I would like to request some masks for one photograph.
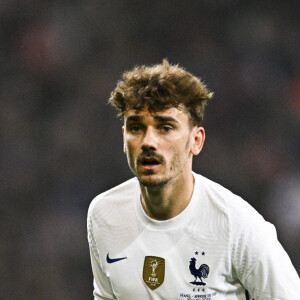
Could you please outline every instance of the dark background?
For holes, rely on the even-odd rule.
[[[299,139],[300,119],[300,67],[299,1],[193,0],[111,1],[89,0],[65,1],[0,0],[0,192],[1,196],[0,223],[0,299],[61,300],[77,300],[92,299],[92,278],[86,234],[86,214],[90,201],[98,194],[131,177],[122,148],[121,121],[116,116],[114,109],[106,104],[110,93],[123,72],[136,65],[158,63],[166,58],[185,67],[195,75],[201,77],[215,94],[206,111],[205,124],[207,138],[203,152],[195,159],[194,170],[239,194],[277,227],[279,237],[299,273],[300,267],[300,204]]]

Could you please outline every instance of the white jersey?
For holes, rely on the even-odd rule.
[[[88,236],[94,280],[94,299],[145,300],[149,299],[182,300],[196,299],[223,300],[251,299],[260,300],[293,300],[300,299],[300,280],[288,256],[278,241],[274,226],[266,221],[246,202],[223,187],[193,172],[195,180],[194,191],[189,205],[177,217],[164,221],[157,221],[150,218],[145,214],[140,201],[141,196],[138,179],[134,178],[96,197],[91,204],[88,213]]]

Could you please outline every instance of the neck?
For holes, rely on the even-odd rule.
[[[147,215],[152,218],[158,220],[166,220],[172,218],[176,216],[180,213],[186,208],[190,201],[193,193],[194,185],[194,178],[190,170],[187,172],[182,172],[180,175],[173,179],[160,189],[153,189],[140,185],[142,197],[141,202],[144,210]]]

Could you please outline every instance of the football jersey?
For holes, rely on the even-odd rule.
[[[88,214],[88,237],[94,281],[94,299],[147,300],[147,299],[184,300],[204,299],[208,300],[242,300],[255,298],[255,300],[273,300],[300,299],[300,280],[287,254],[278,241],[274,226],[264,220],[262,216],[245,201],[220,185],[200,175],[193,173],[195,180],[193,195],[188,205],[180,214],[168,220],[160,221],[149,218],[142,209],[140,187],[137,178],[133,178],[114,188],[97,196],[91,203]]]

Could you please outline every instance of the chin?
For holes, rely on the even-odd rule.
[[[146,187],[153,188],[159,188],[165,186],[169,181],[169,179],[163,178],[159,178],[159,176],[151,175],[153,176],[149,175],[143,176],[137,176],[138,179],[141,184]]]

